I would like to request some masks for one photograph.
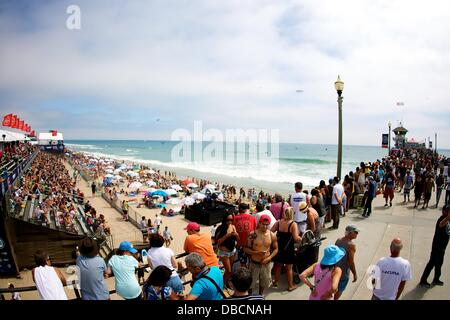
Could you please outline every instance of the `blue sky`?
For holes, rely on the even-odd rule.
[[[334,83],[339,73],[345,83],[344,94],[344,144],[379,145],[389,120],[395,125],[401,120],[410,131],[410,137],[421,140],[437,132],[439,146],[450,148],[450,96],[447,88],[450,81],[450,23],[450,4],[443,0],[436,0],[425,7],[421,1],[368,1],[364,0],[334,1],[234,1],[92,1],[0,1],[0,110],[2,114],[17,113],[38,131],[57,129],[64,132],[66,139],[169,139],[172,132],[179,128],[193,129],[193,120],[202,120],[205,128],[229,129],[238,128],[280,129],[280,141],[306,143],[337,143],[337,107]],[[81,10],[81,30],[66,29],[67,6],[77,4]],[[400,101],[405,103],[402,108],[395,105]]]

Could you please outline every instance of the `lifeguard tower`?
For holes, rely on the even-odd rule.
[[[393,129],[393,131],[395,135],[394,140],[396,149],[401,149],[405,148],[406,142],[406,135],[408,131],[407,129],[403,127],[401,121],[400,124],[397,128]]]

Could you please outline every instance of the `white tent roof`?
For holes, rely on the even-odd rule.
[[[41,132],[43,133],[39,133],[39,135],[38,139],[41,140],[58,140],[63,140],[63,136],[62,133],[59,132],[58,131],[56,136],[52,136],[52,133],[48,132]]]
[[[3,135],[5,135],[5,139],[4,140],[5,142],[18,141],[26,141],[31,140],[23,133],[14,132],[1,129],[0,130],[0,140],[2,143],[3,139]]]

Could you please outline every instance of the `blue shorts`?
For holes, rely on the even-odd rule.
[[[341,278],[338,285],[338,292],[342,293],[346,288],[348,284],[349,280],[349,277],[341,277]]]
[[[234,249],[232,250],[234,251],[228,252],[230,251],[225,251],[218,249],[217,254],[218,257],[230,257],[234,256],[236,252],[236,248]]]

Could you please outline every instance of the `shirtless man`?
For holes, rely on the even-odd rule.
[[[244,252],[250,256],[250,266],[249,268],[252,274],[253,281],[251,286],[252,290],[256,291],[256,286],[259,281],[259,294],[263,295],[264,290],[269,286],[271,279],[272,258],[278,253],[278,243],[275,234],[268,229],[271,221],[270,217],[267,215],[262,215],[259,220],[258,227],[248,238],[246,247],[244,248]]]

